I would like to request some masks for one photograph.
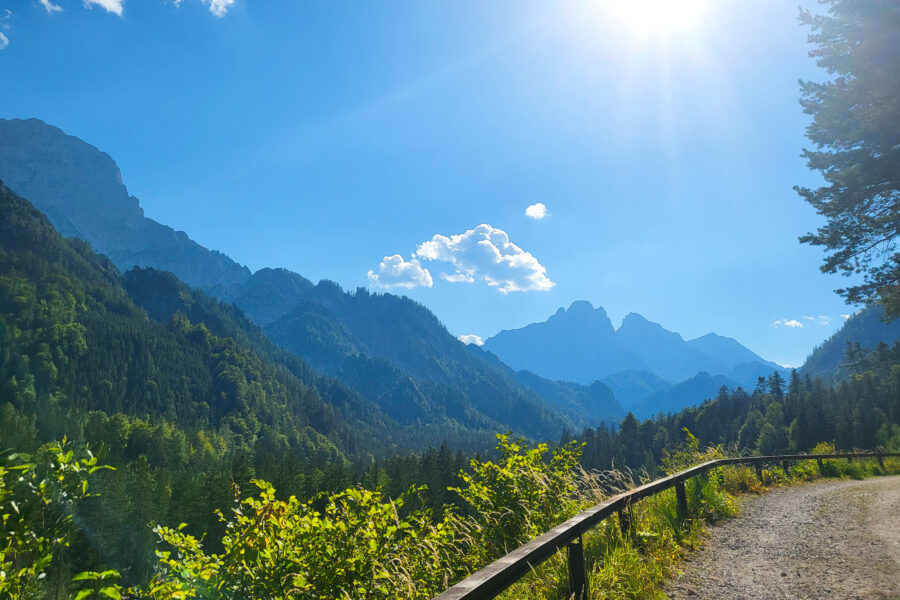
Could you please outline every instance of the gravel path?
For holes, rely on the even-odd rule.
[[[683,574],[672,579],[666,590],[672,600],[739,600],[814,599],[869,600],[900,599],[900,475],[859,481],[829,481],[780,489],[744,502],[739,517],[709,528],[709,534],[703,549],[691,555],[683,566]]]

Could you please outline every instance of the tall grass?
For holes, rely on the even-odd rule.
[[[387,499],[379,490],[350,489],[307,502],[279,499],[270,483],[256,481],[257,494],[246,496],[237,489],[233,510],[219,514],[226,533],[216,545],[224,550],[218,554],[206,551],[206,541],[186,534],[183,527],[156,526],[160,541],[158,570],[153,580],[125,595],[132,598],[260,599],[293,598],[308,600],[341,599],[390,600],[405,598],[427,600],[471,573],[592,505],[649,480],[646,472],[618,470],[588,472],[579,467],[580,445],[570,444],[551,451],[545,444],[532,447],[499,435],[500,460],[472,462],[455,491],[465,512],[447,506],[439,519],[422,502],[422,488],[414,488],[401,498]],[[787,472],[780,467],[766,468],[759,482],[754,469],[741,466],[718,467],[685,483],[689,514],[683,519],[672,488],[630,506],[627,528],[615,514],[584,534],[582,541],[592,598],[663,598],[659,584],[672,574],[684,552],[699,545],[702,526],[736,514],[735,494],[762,491],[772,486],[830,476],[862,477],[900,471],[900,460],[886,460],[884,469],[871,461],[821,460],[795,464]],[[567,598],[567,563],[561,551],[505,592],[501,598],[525,600]],[[663,469],[667,474],[724,456],[721,449],[699,449],[696,439],[688,433],[687,445],[663,458]],[[82,574],[82,592],[118,594],[113,572]],[[5,522],[23,500],[15,495],[11,470],[0,477],[0,502]],[[17,556],[13,548],[29,538],[27,528],[0,548],[0,559]],[[37,590],[15,596],[20,598],[41,597]],[[815,451],[828,454],[833,448],[822,444]],[[56,452],[67,461],[72,455]],[[10,578],[0,575],[0,584]]]

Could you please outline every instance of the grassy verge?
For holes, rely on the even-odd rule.
[[[774,488],[828,478],[851,478],[856,479],[900,473],[900,458],[886,458],[883,467],[874,459],[849,461],[842,459],[823,459],[820,466],[815,459],[792,463],[786,471],[780,464],[764,468],[759,479],[754,467],[736,465],[713,469],[707,475],[690,480],[686,485],[690,518],[682,523],[677,516],[675,493],[672,488],[632,506],[632,527],[623,531],[617,517],[610,517],[584,536],[583,542],[588,574],[590,599],[663,599],[662,584],[674,574],[686,553],[701,546],[704,525],[737,515],[737,495],[762,494]],[[518,599],[527,600],[569,598],[566,554],[561,551],[499,597],[508,600]],[[629,476],[618,473],[614,475],[582,474],[580,505],[586,506],[601,501],[610,495],[609,481],[619,483],[624,490],[637,483]],[[701,452],[689,444],[687,449],[669,458],[667,472],[674,472],[695,464],[723,457],[719,450],[713,449]],[[814,453],[825,454],[835,451],[830,444],[819,444]]]
[[[499,436],[500,459],[493,461],[473,460],[454,489],[465,512],[448,506],[439,517],[424,507],[420,487],[400,498],[388,499],[380,492],[354,488],[306,502],[278,497],[272,484],[256,480],[257,494],[246,495],[237,490],[233,510],[218,512],[226,533],[216,545],[186,533],[184,527],[155,526],[160,539],[159,563],[153,578],[140,587],[123,590],[114,571],[79,573],[63,595],[74,599],[245,600],[250,598],[428,600],[461,579],[590,506],[648,479],[625,472],[588,473],[578,469],[580,445],[571,443],[552,450]],[[785,470],[777,466],[763,470],[760,482],[753,468],[731,466],[715,469],[686,483],[689,517],[681,521],[672,489],[633,504],[626,528],[615,515],[584,535],[583,544],[588,570],[591,598],[662,598],[661,583],[672,574],[687,550],[699,546],[703,525],[737,514],[736,494],[759,493],[773,486],[826,477],[846,476],[856,478],[900,472],[900,460],[886,460],[883,468],[873,461],[809,460]],[[61,553],[78,529],[71,505],[93,495],[87,479],[102,466],[87,450],[70,450],[66,442],[42,449],[35,458],[0,453],[0,541],[0,597],[29,600],[49,597],[45,586]],[[560,552],[502,595],[505,599],[568,598],[566,558]],[[663,459],[664,472],[672,473],[724,456],[720,448],[702,451],[689,433],[687,446]],[[827,454],[833,448],[822,444],[816,450]]]

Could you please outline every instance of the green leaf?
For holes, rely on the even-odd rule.
[[[115,587],[111,586],[100,588],[99,592],[104,595],[115,600],[121,600],[121,594],[119,590]]]
[[[92,590],[88,589],[87,589],[79,591],[76,595],[75,595],[73,600],[82,600],[92,594]]]

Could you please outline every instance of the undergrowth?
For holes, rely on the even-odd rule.
[[[156,576],[140,588],[121,589],[114,571],[81,573],[73,580],[74,598],[218,599],[430,599],[455,582],[583,510],[649,479],[647,474],[620,470],[589,473],[578,466],[581,447],[574,442],[551,451],[545,444],[529,447],[502,434],[497,441],[501,456],[496,462],[473,460],[455,492],[464,511],[447,506],[440,518],[424,506],[421,486],[394,500],[379,492],[355,488],[302,503],[294,497],[280,500],[271,484],[256,480],[257,493],[248,496],[236,488],[234,508],[218,513],[226,533],[216,544],[222,552],[207,551],[207,541],[185,534],[184,527],[155,526],[160,542]],[[759,479],[754,467],[732,466],[715,468],[686,482],[688,515],[679,515],[674,488],[631,504],[623,522],[614,514],[583,535],[590,598],[627,599],[665,598],[660,583],[673,574],[685,551],[699,546],[703,525],[736,515],[735,494],[762,492],[769,487],[826,477],[862,477],[900,472],[900,460],[893,457],[880,466],[872,460],[821,459],[764,468]],[[0,596],[25,599],[41,597],[45,569],[72,532],[67,504],[89,495],[87,477],[102,466],[88,453],[76,458],[64,443],[42,449],[48,467],[12,456],[0,456],[0,510],[4,527],[0,536]],[[508,600],[568,599],[566,554],[560,551],[500,596]],[[702,449],[688,431],[686,445],[662,458],[666,475],[725,456],[721,448]],[[814,453],[830,454],[834,447],[820,443]],[[48,529],[46,514],[57,515]]]
[[[780,465],[765,466],[759,478],[754,466],[733,465],[712,469],[704,475],[692,478],[685,484],[690,517],[683,522],[678,516],[674,489],[670,489],[632,505],[632,528],[624,533],[616,516],[608,519],[582,537],[591,599],[666,599],[660,585],[674,573],[685,552],[700,546],[703,526],[737,515],[736,495],[750,493],[762,493],[774,487],[833,477],[860,478],[900,473],[900,458],[885,458],[883,468],[874,460],[821,459],[821,467],[816,460],[793,462],[786,469]],[[560,552],[502,594],[499,598],[530,600],[571,598],[567,585],[568,567],[565,554]],[[579,477],[583,483],[579,489],[583,505],[591,505],[608,497],[612,480],[621,491],[645,482],[646,477],[635,477],[626,471],[600,475],[581,472]],[[696,439],[686,430],[688,441],[684,448],[667,456],[663,462],[666,475],[709,461],[726,457],[721,448],[699,449]],[[836,452],[831,444],[823,443],[816,446],[812,454],[828,454]]]

